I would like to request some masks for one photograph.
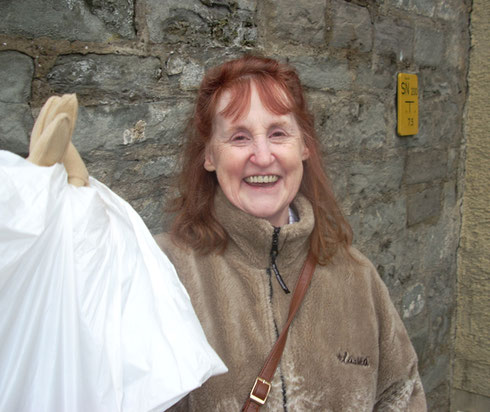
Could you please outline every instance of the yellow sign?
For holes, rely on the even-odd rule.
[[[397,117],[398,118],[397,125],[397,131],[400,136],[414,135],[418,133],[418,118],[419,114],[418,107],[418,80],[417,75],[413,74],[399,73],[398,76],[397,99],[397,106],[398,110]]]

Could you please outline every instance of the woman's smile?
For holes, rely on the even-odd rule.
[[[273,186],[273,184],[277,182],[279,178],[279,176],[275,175],[257,175],[253,176],[249,176],[244,179],[245,182],[252,185],[265,186]]]

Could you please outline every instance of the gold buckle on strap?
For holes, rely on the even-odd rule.
[[[253,387],[250,393],[250,399],[261,405],[264,405],[268,397],[269,393],[271,389],[271,384],[267,381],[266,380],[259,377],[257,377]],[[267,391],[263,399],[259,397],[254,394],[256,387],[259,382],[268,386]]]

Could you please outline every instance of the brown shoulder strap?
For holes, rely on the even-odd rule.
[[[288,317],[287,321],[279,337],[270,352],[261,371],[256,379],[251,391],[249,397],[242,408],[242,412],[247,412],[258,411],[261,405],[265,404],[271,388],[271,383],[279,362],[281,358],[287,338],[289,327],[294,317],[302,302],[311,280],[315,266],[315,261],[310,251],[304,264],[295,288],[290,305]]]

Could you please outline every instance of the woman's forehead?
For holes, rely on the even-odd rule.
[[[221,115],[222,112],[225,111],[231,102],[233,95],[231,91],[232,90],[226,90],[219,96],[218,101],[216,108],[216,115]]]
[[[292,112],[280,113],[276,113],[270,110],[264,103],[256,87],[252,85],[247,101],[246,107],[242,107],[242,110],[234,115],[226,115],[227,108],[232,104],[233,93],[229,91],[224,92],[218,101],[216,113],[213,124],[218,128],[229,129],[250,128],[250,126],[259,123],[266,123],[266,127],[275,126],[288,128],[293,127],[296,123]]]
[[[256,111],[266,112],[273,117],[282,117],[291,113],[292,109],[290,101],[285,91],[277,84],[273,83],[264,85],[262,82],[258,84],[252,79],[247,82],[242,82],[229,89],[224,90],[219,97],[216,106],[215,116],[221,116],[236,121],[247,117],[252,107]]]

